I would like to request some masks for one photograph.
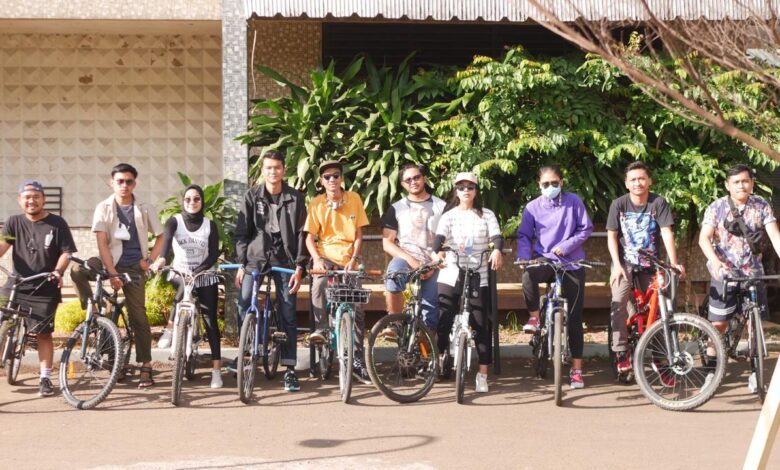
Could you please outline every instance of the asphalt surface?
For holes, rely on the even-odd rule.
[[[38,398],[34,368],[25,368],[16,387],[0,382],[0,468],[101,468],[164,469],[282,468],[311,469],[378,468],[426,469],[435,468],[602,469],[741,468],[760,409],[758,398],[747,391],[747,364],[732,362],[716,397],[696,411],[683,413],[660,410],[648,402],[635,385],[615,384],[605,361],[587,360],[584,390],[566,390],[562,408],[553,405],[551,381],[533,378],[529,360],[520,358],[504,361],[504,374],[490,377],[490,393],[475,395],[471,375],[464,405],[455,404],[453,382],[438,383],[427,397],[417,403],[402,405],[387,400],[371,385],[356,385],[350,405],[339,402],[337,378],[323,382],[300,371],[301,392],[283,392],[280,374],[271,381],[259,376],[253,402],[249,406],[239,402],[233,376],[225,373],[225,388],[210,390],[208,369],[200,369],[195,381],[185,383],[181,407],[170,405],[170,372],[166,364],[158,363],[157,386],[147,390],[136,389],[137,373],[122,384],[94,411],[77,411],[68,406],[62,397]],[[780,449],[771,458],[769,468],[780,468]]]

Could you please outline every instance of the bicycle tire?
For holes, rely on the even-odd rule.
[[[118,380],[123,362],[120,334],[115,324],[106,318],[99,316],[83,322],[77,327],[69,339],[61,356],[59,372],[59,380],[62,393],[68,403],[75,408],[84,410],[93,408],[102,402],[110,393]],[[80,354],[83,331],[87,329],[87,341],[85,358],[83,361]],[[96,384],[92,387],[87,384],[85,393],[81,393],[81,386],[94,380]],[[106,376],[103,380],[95,377],[102,371]],[[78,373],[80,380],[76,377]]]
[[[561,309],[556,308],[552,313],[553,317],[553,353],[552,353],[554,380],[554,401],[556,406],[561,406],[562,400],[562,364],[563,356],[562,331],[563,313]]]
[[[16,384],[21,367],[25,351],[27,340],[25,332],[26,327],[23,327],[18,330],[22,332],[20,337],[17,341],[17,345],[11,359],[10,369],[7,376],[7,381],[9,385],[14,385]]]
[[[387,314],[377,322],[369,333],[366,357],[368,372],[373,384],[385,397],[400,403],[408,403],[420,400],[432,389],[436,378],[438,355],[432,337],[421,321],[415,319],[411,313]],[[379,334],[387,328],[394,328],[397,333],[396,340],[379,338]],[[387,355],[385,349],[390,349],[388,361],[382,361],[380,356]]]
[[[117,382],[123,382],[128,374],[128,370],[131,357],[132,347],[134,343],[134,339],[131,328],[128,323],[128,320],[121,310],[117,311],[116,307],[112,311],[111,320],[115,323],[120,333],[121,345],[124,361],[123,359],[122,368]],[[125,334],[122,336],[122,329],[119,328],[119,323],[120,317],[124,326]]]
[[[685,313],[673,314],[669,321],[669,330],[680,347],[676,356],[678,362],[672,365],[666,364],[666,343],[664,336],[664,321],[657,321],[644,332],[636,346],[633,366],[635,379],[643,394],[655,405],[663,409],[674,411],[685,411],[695,409],[708,401],[716,391],[724,376],[726,361],[725,349],[720,333],[707,321],[698,316]],[[706,349],[709,344],[715,351],[715,358],[707,356]],[[715,360],[715,370],[707,366],[708,359]]]
[[[457,339],[455,363],[455,372],[456,402],[459,404],[463,404],[466,376],[467,369],[466,358],[466,349],[468,346],[468,336],[466,331],[461,331]]]
[[[764,354],[765,348],[765,341],[763,333],[763,328],[759,309],[755,308],[751,316],[753,332],[753,336],[755,339],[755,347],[752,352],[751,363],[755,369],[756,377],[756,390],[759,400],[763,405],[768,388],[769,377],[765,358]]]
[[[178,406],[180,402],[183,381],[184,371],[186,367],[186,342],[189,319],[189,312],[185,310],[180,310],[177,314],[176,320],[178,324],[176,331],[176,335],[174,339],[174,354],[173,371],[171,393],[171,404]]]
[[[7,332],[8,338],[8,350],[5,365],[7,369],[6,380],[9,385],[15,385],[21,363],[19,356],[20,347],[24,347],[22,343],[24,339],[24,331],[25,327],[23,324],[24,320],[21,320],[15,324],[18,326],[16,328],[12,328]]]
[[[337,354],[339,359],[339,376],[340,396],[342,403],[348,403],[351,395],[352,387],[352,379],[354,352],[354,348],[352,324],[352,319],[350,313],[347,309],[342,309],[338,326],[337,344],[338,350]]]
[[[264,373],[267,379],[273,379],[277,374],[281,353],[281,343],[274,340],[274,335],[280,328],[280,324],[277,311],[273,308],[269,315],[269,321],[267,329],[265,333],[265,339],[263,349],[263,357],[262,361],[263,365]]]
[[[193,350],[193,353],[187,355],[185,362],[185,367],[184,374],[185,378],[189,381],[193,381],[195,378],[195,373],[197,366],[197,355]]]
[[[253,350],[256,333],[256,315],[253,313],[248,313],[245,318],[240,331],[237,370],[237,385],[240,399],[243,403],[248,404],[252,397],[254,386],[255,373],[257,364],[257,356]]]
[[[6,351],[6,347],[9,345],[8,340],[8,331],[10,330],[12,321],[10,320],[4,320],[0,325],[0,367],[5,367],[8,351]]]
[[[312,346],[315,352],[314,367],[315,376],[320,378],[322,380],[327,380],[330,378],[332,371],[332,367],[335,354],[335,351],[329,347],[329,344],[319,343]]]

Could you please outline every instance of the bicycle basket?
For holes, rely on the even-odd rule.
[[[341,285],[337,285],[326,288],[326,298],[328,302],[335,303],[367,304],[371,293],[371,289],[366,289]]]

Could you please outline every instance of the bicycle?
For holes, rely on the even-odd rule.
[[[116,383],[125,365],[124,348],[121,335],[116,324],[105,316],[107,309],[106,300],[117,294],[116,290],[110,295],[103,286],[103,281],[116,277],[127,283],[133,281],[128,273],[109,274],[106,270],[93,268],[84,260],[70,255],[70,260],[95,273],[96,277],[93,297],[87,300],[86,319],[78,325],[67,342],[60,359],[59,375],[60,387],[67,402],[78,409],[91,409],[98,405],[109,395]]]
[[[265,377],[270,380],[276,376],[281,354],[281,347],[287,340],[287,336],[281,327],[281,319],[271,300],[271,285],[273,281],[271,273],[276,272],[294,274],[296,270],[278,267],[271,267],[270,271],[266,273],[252,271],[251,275],[253,280],[251,304],[246,313],[242,324],[239,336],[239,363],[236,368],[236,374],[240,400],[247,405],[251,399],[255,383],[255,374],[258,360],[261,356]],[[262,312],[258,308],[257,298],[260,293],[263,277],[267,278],[264,304]],[[237,264],[222,264],[219,269],[236,269],[242,266]]]
[[[443,352],[442,369],[443,378],[449,378],[451,372],[449,364],[453,364],[455,375],[456,400],[459,405],[463,403],[466,375],[470,367],[472,353],[474,346],[474,332],[469,323],[471,312],[469,298],[475,298],[479,296],[479,271],[485,259],[485,255],[491,253],[495,247],[491,242],[487,248],[478,254],[479,262],[472,261],[473,255],[469,253],[455,251],[449,246],[442,247],[441,252],[452,252],[456,258],[456,265],[462,274],[462,289],[460,301],[461,313],[456,314],[449,337],[449,349]],[[468,266],[461,265],[461,258],[468,258]]]
[[[321,371],[324,365],[326,370],[330,368],[333,358],[337,358],[339,362],[339,375],[340,397],[343,403],[348,403],[352,389],[352,379],[355,342],[355,318],[356,304],[367,304],[372,290],[359,287],[360,280],[371,275],[381,275],[381,271],[367,270],[329,270],[310,270],[311,275],[325,275],[328,279],[328,286],[326,290],[326,297],[329,326],[324,333],[325,341],[321,348],[317,348],[316,359]]]
[[[170,267],[163,267],[160,272],[170,272],[179,277],[183,283],[183,298],[176,303],[173,315],[173,340],[171,344],[171,356],[174,362],[171,395],[171,402],[174,406],[178,406],[180,402],[183,381],[184,377],[193,381],[197,362],[199,345],[203,337],[202,332],[202,312],[197,301],[197,296],[194,291],[197,279],[203,276],[219,276],[215,271],[209,270],[194,274],[190,272],[180,271]]]
[[[549,266],[554,271],[554,280],[548,284],[547,295],[540,297],[540,327],[533,335],[529,343],[532,348],[534,371],[539,378],[546,378],[549,359],[553,362],[554,400],[556,406],[562,406],[562,365],[570,363],[571,355],[569,348],[567,322],[569,307],[568,302],[563,295],[563,276],[567,274],[569,270],[580,267],[587,268],[606,266],[603,262],[583,260],[579,261],[559,263],[545,258],[533,260],[519,260],[514,263],[522,267]]]
[[[53,279],[53,274],[49,272],[40,273],[27,277],[22,277],[9,272],[4,268],[0,266],[1,270],[10,278],[14,279],[12,288],[5,307],[0,307],[0,367],[7,368],[6,380],[9,385],[15,385],[20,371],[22,360],[28,345],[33,349],[37,349],[37,341],[36,332],[28,329],[26,320],[31,314],[31,309],[24,310],[16,303],[17,289],[23,284],[38,280],[42,280],[40,285]],[[37,290],[37,286],[33,293]]]
[[[738,311],[729,321],[727,330],[724,336],[726,351],[727,355],[735,360],[744,359],[737,350],[741,337],[747,325],[747,358],[750,362],[751,374],[749,381],[750,388],[755,390],[761,403],[764,402],[772,373],[767,362],[768,355],[762,323],[758,295],[757,284],[763,281],[780,279],[780,275],[766,275],[751,277],[740,277],[724,276],[724,289],[730,284],[735,284],[740,295],[737,305]]]
[[[665,293],[676,282],[676,278],[680,273],[676,268],[662,261],[651,253],[644,250],[638,250],[639,255],[650,262],[656,269],[654,280],[647,292],[649,299],[647,304],[639,303],[641,308],[635,316],[642,315],[636,322],[638,336],[632,358],[634,377],[642,392],[653,404],[663,409],[675,411],[685,411],[697,408],[708,401],[716,391],[725,372],[725,348],[720,334],[709,322],[696,315],[685,313],[674,313],[672,299]],[[714,351],[714,356],[708,354],[708,349]]]
[[[386,278],[396,279],[407,276],[411,289],[411,296],[402,313],[386,315],[377,322],[369,333],[366,362],[372,382],[383,395],[392,400],[402,403],[414,402],[425,396],[434,385],[438,363],[438,354],[432,334],[425,325],[422,313],[421,283],[424,275],[438,268],[440,263],[436,261],[423,265],[412,271],[387,274]],[[396,333],[395,337],[382,337],[380,333],[389,328]]]

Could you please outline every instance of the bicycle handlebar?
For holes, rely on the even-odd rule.
[[[382,270],[348,270],[344,269],[338,270],[332,270],[328,269],[324,270],[312,269],[308,271],[313,275],[323,275],[327,276],[346,275],[361,277],[374,276],[378,276],[382,274]]]
[[[88,264],[86,260],[81,259],[70,254],[69,260],[75,263],[88,270],[100,275],[103,278],[121,278],[124,283],[131,283],[135,278],[128,273],[120,273],[112,274],[108,273],[105,269],[98,269],[94,268]]]
[[[384,275],[383,279],[387,280],[388,279],[396,280],[403,276],[409,276],[413,278],[421,276],[435,269],[439,269],[441,265],[441,261],[432,261],[422,265],[414,270],[389,272]]]
[[[725,283],[736,283],[761,281],[770,280],[780,280],[780,275],[767,275],[748,277],[734,277],[726,275],[723,279]]]
[[[657,266],[661,268],[672,272],[677,275],[681,275],[681,271],[675,267],[663,261],[659,258],[649,251],[644,249],[638,249],[636,251],[638,255],[646,259]]]
[[[562,263],[544,258],[543,259],[525,260],[516,260],[513,264],[523,267],[532,267],[544,265],[548,265],[556,269],[564,269],[575,266],[578,267],[592,268],[597,267],[607,267],[606,263],[599,261],[582,260]]]
[[[440,251],[445,252],[449,252],[453,253],[456,257],[455,265],[461,270],[470,269],[479,270],[484,262],[485,254],[491,253],[495,249],[495,244],[491,242],[486,249],[477,254],[473,253],[469,254],[459,252],[455,250],[450,246],[446,245],[441,247]],[[476,266],[472,268],[464,268],[460,265],[460,261],[461,257],[470,257],[472,256],[479,256],[479,262]]]
[[[226,270],[239,269],[243,267],[243,265],[235,263],[230,263],[228,264],[221,264],[218,266],[220,270]],[[295,274],[296,270],[295,269],[291,269],[274,266],[269,270],[272,272],[278,272],[290,274]]]
[[[0,266],[0,270],[1,270],[9,277],[14,279],[14,284],[17,285],[28,282],[43,278],[50,278],[55,276],[52,272],[44,272],[40,273],[30,276],[26,277],[22,277],[17,274],[10,272],[4,267]]]

